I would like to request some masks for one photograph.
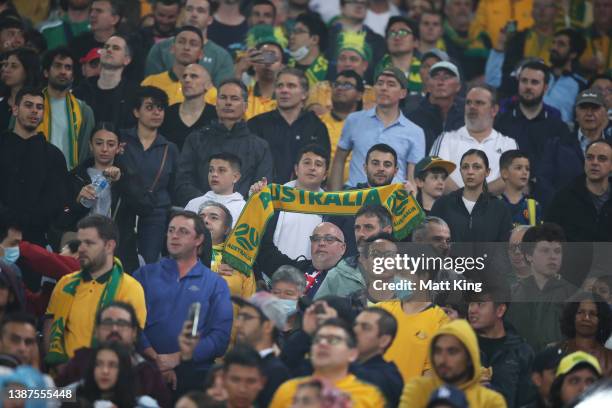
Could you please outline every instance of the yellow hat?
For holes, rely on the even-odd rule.
[[[584,364],[589,364],[601,377],[602,371],[600,365],[597,359],[592,355],[582,351],[577,351],[566,356],[561,360],[557,369],[556,376],[564,375],[568,373],[574,369],[577,365]]]

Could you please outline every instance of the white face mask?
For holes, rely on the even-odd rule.
[[[297,61],[299,61],[303,59],[307,56],[309,52],[309,48],[307,46],[303,46],[294,51],[289,51],[290,56],[296,60]]]

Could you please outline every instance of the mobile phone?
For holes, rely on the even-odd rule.
[[[325,314],[325,307],[320,303],[316,305],[314,309],[315,314]]]
[[[198,327],[201,307],[201,305],[199,302],[195,302],[193,303],[192,303],[189,310],[188,321],[192,323],[191,336],[196,338]]]
[[[272,51],[263,51],[261,55],[261,59],[264,64],[272,64],[276,62],[277,60],[277,55]]]

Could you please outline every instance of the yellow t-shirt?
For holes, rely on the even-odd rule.
[[[65,345],[68,356],[72,358],[76,350],[85,347],[90,347],[95,324],[95,317],[99,302],[110,274],[109,273],[96,280],[82,281],[78,286],[65,326]],[[134,308],[141,328],[145,325],[147,313],[143,288],[139,282],[129,275],[124,273],[114,300],[121,301],[131,304]],[[66,285],[78,271],[62,277],[55,287],[48,306],[46,312],[47,316],[53,316],[57,307],[57,298],[53,294],[64,289]]]
[[[333,163],[334,158],[338,143],[340,139],[341,134],[344,123],[344,120],[339,120],[334,117],[331,112],[327,112],[319,118],[325,125],[328,131],[331,147],[331,160],[330,164]],[[344,183],[348,182],[349,173],[349,169],[352,152],[347,158],[344,169]]]
[[[181,84],[171,71],[168,71],[148,76],[141,83],[142,86],[154,86],[164,91],[168,96],[169,102],[169,106],[176,103],[180,103],[184,101]],[[204,99],[205,98],[206,103],[216,106],[217,88],[213,87],[206,92]]]
[[[408,315],[403,311],[401,301],[397,300],[378,302],[376,306],[388,311],[396,318],[398,326],[396,337],[384,356],[385,360],[394,362],[397,366],[405,383],[414,378],[422,376],[424,371],[432,368],[429,358],[429,346],[431,339],[441,326],[449,321],[445,312],[436,305],[416,314]]]
[[[245,120],[249,120],[253,117],[263,113],[269,112],[277,108],[277,103],[275,99],[271,98],[264,97],[256,94],[255,89],[255,85],[248,87],[248,102],[247,109],[245,113]]]
[[[330,81],[321,81],[310,86],[309,92],[309,96],[306,103],[307,108],[313,105],[319,105],[324,108],[328,113],[332,108],[332,100],[331,96],[332,92]],[[365,110],[370,109],[375,106],[376,100],[374,89],[372,86],[366,84],[362,98],[363,109]]]
[[[335,383],[335,387],[351,396],[352,408],[384,408],[386,405],[386,401],[379,389],[375,386],[357,379],[354,375],[350,374]],[[277,390],[268,408],[286,408],[292,405],[293,398],[299,384],[309,380],[313,377],[303,377],[289,380],[283,383]]]

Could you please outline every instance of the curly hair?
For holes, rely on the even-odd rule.
[[[598,326],[596,334],[596,340],[603,345],[607,340],[612,332],[612,312],[607,304],[601,297],[596,294],[588,293],[581,293],[565,305],[560,321],[560,328],[563,335],[568,339],[572,339],[576,336],[575,319],[581,302],[588,301],[595,303],[598,315]]]

